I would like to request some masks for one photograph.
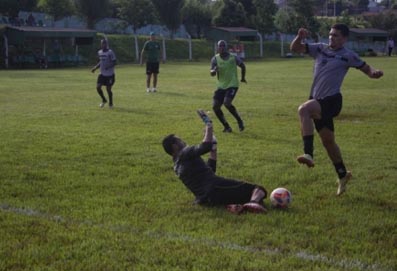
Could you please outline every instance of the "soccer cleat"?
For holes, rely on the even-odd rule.
[[[256,202],[248,202],[243,205],[243,209],[248,212],[255,213],[265,213],[267,212],[266,208],[262,205]]]
[[[151,89],[149,88],[147,88],[146,92],[149,93],[151,92]]]
[[[297,161],[301,164],[305,164],[306,165],[310,168],[310,167],[314,167],[314,162],[312,156],[309,154],[304,154],[302,155],[301,155],[297,157]]]
[[[152,92],[157,92],[157,90],[154,86],[152,89]]]
[[[240,132],[244,131],[245,127],[243,121],[239,121],[238,124]]]
[[[205,110],[200,109],[196,111],[199,116],[206,125],[213,122],[211,120],[209,117],[204,111]]]
[[[234,214],[241,214],[244,210],[244,209],[243,205],[239,204],[230,204],[226,206],[226,209],[230,212]]]
[[[112,109],[113,109],[113,104],[109,104],[109,108]]]
[[[102,108],[104,107],[107,102],[105,100],[104,102],[100,103],[99,107]]]
[[[225,133],[231,133],[232,131],[231,127],[225,127],[223,131]]]
[[[352,173],[349,171],[348,170],[345,176],[346,177],[341,178],[337,180],[338,186],[337,192],[337,196],[339,196],[345,192],[346,190],[346,186],[349,181],[352,177]]]

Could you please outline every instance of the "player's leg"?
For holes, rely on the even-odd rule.
[[[153,86],[152,91],[155,92],[157,91],[157,85],[158,73],[153,73]]]
[[[159,62],[155,62],[157,63],[153,63],[152,71],[153,73],[153,86],[152,91],[155,92],[157,91],[157,86],[159,70]]]
[[[146,90],[147,92],[151,92],[150,86],[152,73],[150,63],[148,62],[146,62]]]
[[[213,107],[212,107],[215,114],[224,127],[223,133],[224,132],[232,132],[232,130],[229,124],[226,120],[223,111],[221,110],[221,106],[222,106],[225,94],[225,90],[221,89],[217,89],[214,94],[213,99]]]
[[[319,133],[322,143],[326,150],[328,155],[332,162],[334,166],[335,170],[338,175],[338,186],[337,195],[340,195],[346,191],[346,187],[347,183],[352,177],[351,172],[347,170],[343,161],[340,149],[335,140],[334,130],[332,124],[332,129],[326,127],[320,130]]]
[[[107,78],[106,87],[107,92],[109,99],[109,107],[113,108],[113,99],[112,86],[114,85],[115,81],[115,75],[113,75]]]
[[[304,149],[304,154],[297,157],[297,161],[302,164],[306,164],[309,168],[314,166],[313,156],[314,150],[313,139],[314,141],[314,128],[313,119],[321,118],[321,105],[317,100],[311,99],[300,105],[298,109],[298,113],[300,118],[300,126]]]
[[[237,93],[238,89],[239,88],[230,88],[228,89],[227,89],[225,97],[223,103],[224,105],[237,121],[238,122],[239,130],[242,131],[245,129],[243,121],[238,113],[236,108],[232,103]]]
[[[102,90],[102,86],[104,83],[104,79],[102,75],[99,75],[97,80],[97,84],[96,87],[97,93],[98,93],[102,100],[101,104],[100,102],[100,107],[104,107],[104,106],[107,102],[107,101]]]

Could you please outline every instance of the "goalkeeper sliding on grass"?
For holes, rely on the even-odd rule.
[[[205,124],[205,133],[203,141],[200,144],[192,146],[187,145],[182,139],[173,134],[166,136],[162,142],[165,152],[172,156],[174,164],[174,171],[184,184],[196,197],[195,203],[208,206],[226,206],[230,212],[238,214],[248,211],[249,212],[260,213],[267,212],[263,204],[263,200],[267,195],[267,191],[261,186],[245,182],[221,177],[216,175],[217,151],[217,143],[213,131],[212,122],[203,110],[198,110],[197,112]],[[207,163],[200,157],[208,152],[210,154]]]

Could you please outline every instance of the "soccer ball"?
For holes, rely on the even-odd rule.
[[[281,188],[281,187],[273,190],[270,196],[271,205],[276,208],[287,208],[289,204],[290,204],[292,200],[292,196],[289,190],[285,188]]]

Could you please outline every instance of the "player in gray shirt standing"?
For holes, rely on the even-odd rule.
[[[339,114],[342,108],[341,84],[349,68],[353,67],[360,70],[370,78],[379,78],[383,76],[383,72],[373,68],[360,59],[356,53],[344,47],[349,35],[349,28],[344,24],[336,24],[331,27],[328,44],[320,43],[303,43],[303,41],[308,35],[308,31],[303,28],[299,29],[298,34],[292,42],[290,46],[291,51],[298,53],[306,53],[314,58],[314,76],[309,99],[305,103],[301,104],[298,110],[301,126],[301,131],[304,147],[304,154],[297,157],[297,161],[310,167],[314,167],[313,152],[313,147],[314,127],[315,127],[332,162],[338,175],[338,183],[337,196],[345,192],[347,183],[352,177],[351,172],[347,170],[344,164],[340,150],[335,140],[333,118]]]
[[[109,108],[113,108],[113,98],[112,87],[115,82],[115,78],[114,67],[116,64],[116,57],[113,51],[108,47],[108,43],[106,39],[101,39],[101,48],[98,52],[99,63],[95,66],[91,70],[93,74],[99,67],[100,69],[100,73],[97,79],[97,91],[102,99],[102,103],[101,101],[100,106],[102,109],[108,101],[106,99],[102,90],[102,85],[106,86],[107,91],[109,100]]]

